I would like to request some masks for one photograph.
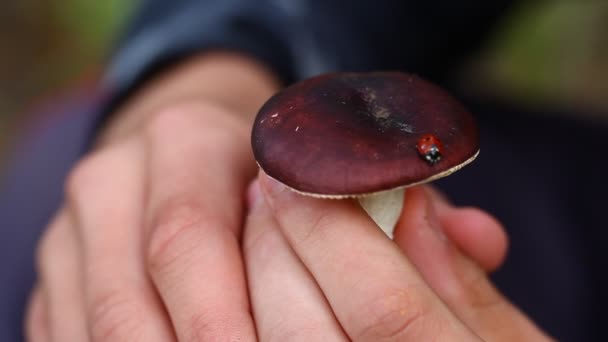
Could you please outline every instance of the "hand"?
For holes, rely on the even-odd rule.
[[[394,242],[386,237],[354,201],[321,200],[298,195],[261,173],[260,181],[253,184],[249,192],[250,211],[244,234],[244,250],[252,308],[260,340],[294,341],[462,341],[546,341],[550,339],[494,288],[485,274],[502,263],[506,249],[506,237],[499,224],[491,217],[476,209],[453,207],[427,186],[408,189],[402,216],[396,229]]]
[[[103,144],[80,162],[72,172],[67,182],[65,203],[45,233],[38,250],[39,280],[32,298],[27,321],[27,333],[30,341],[179,341],[255,340],[255,330],[250,311],[240,245],[244,195],[247,185],[255,175],[256,168],[251,156],[249,140],[252,115],[259,103],[269,96],[271,91],[262,92],[256,104],[237,106],[247,95],[240,96],[227,105],[209,95],[231,79],[238,83],[224,88],[239,94],[239,86],[254,87],[248,80],[253,73],[233,65],[224,70],[215,64],[199,83],[198,90],[211,82],[212,89],[206,94],[190,94],[192,99],[183,99],[184,77],[179,82],[156,82],[160,90],[179,89],[161,103],[157,101],[167,93],[145,90],[138,105],[129,105],[129,113],[118,118],[105,133]],[[213,72],[229,79],[214,81]],[[190,70],[183,75],[187,78],[197,73]],[[235,77],[234,72],[250,76]],[[266,88],[258,84],[255,91]],[[197,83],[190,79],[185,84]]]

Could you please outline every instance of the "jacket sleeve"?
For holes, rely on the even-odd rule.
[[[150,76],[192,54],[214,48],[236,50],[249,55],[270,67],[286,83],[323,72],[343,70],[358,71],[377,69],[395,69],[411,71],[439,82],[464,56],[478,45],[495,22],[513,1],[509,0],[482,1],[470,0],[372,0],[171,0],[144,0],[112,59],[102,86],[109,99],[104,111],[109,112]]]

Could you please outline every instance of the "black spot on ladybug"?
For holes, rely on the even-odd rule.
[[[418,152],[422,158],[432,165],[436,164],[441,160],[443,152],[443,146],[440,140],[435,136],[431,134],[426,134],[420,138],[417,144],[417,148]]]

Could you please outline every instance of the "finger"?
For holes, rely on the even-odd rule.
[[[77,242],[73,218],[68,208],[60,211],[45,233],[39,246],[37,260],[41,285],[45,294],[48,329],[51,341],[87,341],[88,337],[85,320],[83,315],[84,309],[82,290],[81,255]]]
[[[448,237],[464,254],[468,256],[482,267],[485,271],[490,272],[495,270],[503,263],[507,253],[508,245],[508,238],[503,227],[495,218],[476,208],[456,208],[452,206],[440,192],[429,186],[422,186],[433,200],[437,209],[436,212],[443,230]]]
[[[270,205],[283,233],[296,253],[311,273],[327,298],[339,322],[351,339],[358,341],[419,341],[448,339],[453,340],[476,340],[475,336],[447,310],[400,251],[371,220],[360,207],[351,201],[321,200],[298,195],[263,174],[261,180],[266,200]]]
[[[75,211],[84,252],[85,305],[89,332],[94,341],[173,341],[174,337],[170,320],[150,281],[143,263],[143,236],[144,160],[142,144],[138,139],[132,138],[125,142],[108,147],[82,163],[75,171],[70,179],[69,196]]]
[[[455,314],[482,338],[493,341],[519,341],[526,340],[539,341],[546,340],[546,336],[494,288],[488,279],[484,270],[468,257],[461,253],[444,233],[437,213],[447,209],[440,207],[445,204],[434,202],[433,196],[422,187],[408,189],[402,215],[395,231],[395,241],[401,248],[420,272],[426,281]],[[473,223],[477,220],[487,222],[487,215],[479,211],[465,211],[454,216],[463,218],[462,222],[454,222],[452,225]],[[500,227],[488,227],[489,231],[499,231]]]
[[[148,263],[152,278],[168,310],[180,340],[219,340],[236,339],[251,340],[255,338],[255,331],[250,312],[244,270],[240,252],[240,236],[245,188],[255,168],[248,149],[248,129],[217,110],[194,105],[162,114],[147,129],[149,145],[148,156],[149,183],[146,213],[148,241],[147,251]]]
[[[25,332],[26,340],[32,342],[46,342],[50,341],[49,336],[47,316],[45,299],[39,286],[37,285],[32,292],[28,305],[25,322]]]
[[[249,192],[249,214],[245,228],[243,245],[251,300],[258,336],[261,341],[344,341],[348,340],[334,316],[332,311],[318,286],[286,242],[262,196],[258,182],[253,182]]]

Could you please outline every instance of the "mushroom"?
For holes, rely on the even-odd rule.
[[[414,75],[396,72],[375,72],[371,73],[330,73],[311,78],[289,86],[269,99],[261,108],[255,120],[252,133],[252,148],[257,163],[266,174],[300,194],[321,198],[336,199],[355,198],[380,227],[390,236],[402,209],[405,188],[444,177],[472,162],[479,153],[477,128],[474,119],[464,107],[442,89]]]

